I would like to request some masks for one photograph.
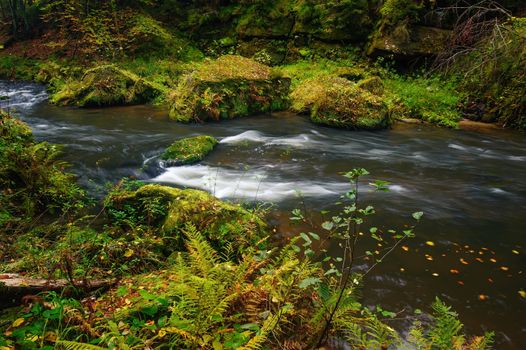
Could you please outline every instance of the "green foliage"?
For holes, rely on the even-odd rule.
[[[384,24],[389,24],[391,25],[396,24],[404,20],[414,21],[418,19],[418,15],[420,10],[424,8],[423,2],[419,1],[409,0],[386,0],[380,9],[380,13],[382,16]]]
[[[429,348],[441,350],[459,349],[478,350],[486,350],[492,348],[494,333],[487,333],[483,336],[475,336],[466,341],[466,336],[462,333],[463,327],[462,323],[458,320],[458,314],[440,300],[437,297],[432,306],[433,311],[431,324],[425,330],[419,321],[416,321],[409,333],[409,342],[417,349],[429,349]]]
[[[396,115],[402,117],[409,117],[421,119],[428,122],[442,126],[456,128],[461,118],[461,114],[459,109],[462,95],[457,92],[457,83],[452,79],[441,78],[437,76],[431,77],[418,76],[410,77],[406,77],[395,74],[389,74],[384,82],[389,93],[391,107]]]
[[[465,104],[466,114],[470,119],[479,120],[487,122],[497,122],[505,126],[522,130],[526,130],[526,97],[524,93],[526,86],[526,25],[525,18],[511,18],[507,24],[496,24],[491,33],[478,42],[474,48],[464,55],[459,55],[448,73],[462,76],[461,87],[468,98]]]
[[[14,79],[32,81],[38,71],[38,66],[37,61],[32,59],[10,55],[0,55],[0,77],[6,79]]]
[[[38,143],[33,140],[30,129],[19,120],[4,112],[0,112],[0,201],[4,213],[3,218],[11,216],[17,218],[15,222],[11,224],[4,222],[4,228],[5,232],[16,229],[17,225],[32,220],[33,216],[48,213],[71,214],[84,207],[84,191],[77,186],[73,175],[64,171],[67,164],[56,159],[60,152],[59,147],[44,142]]]
[[[200,161],[209,153],[214,149],[218,142],[214,137],[205,135],[198,136],[181,139],[175,142],[166,149],[161,158],[168,161],[168,163],[177,165],[194,163]]]

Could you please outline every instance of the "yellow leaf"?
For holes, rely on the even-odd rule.
[[[409,251],[409,247],[407,246],[402,246],[401,248],[405,251]]]
[[[134,252],[132,249],[127,249],[125,253],[124,252],[124,257],[128,258],[132,256]]]
[[[488,299],[488,296],[483,294],[480,294],[478,297],[478,298],[480,301],[484,301]]]
[[[13,322],[11,326],[14,328],[21,326],[25,321],[25,319],[23,318],[19,318],[17,319]]]
[[[166,335],[166,331],[163,329],[162,329],[158,332],[158,336],[161,338],[162,338]]]
[[[522,290],[521,290],[517,292],[519,293],[519,294],[522,298],[526,298],[526,291]]]
[[[501,266],[500,269],[503,271],[508,271],[509,269],[509,268],[505,266]]]
[[[435,246],[435,243],[431,241],[426,241],[426,245],[431,246]]]
[[[513,253],[517,255],[519,255],[519,252],[516,250],[512,250],[512,254]]]
[[[432,274],[434,277],[438,277],[440,275],[438,273],[434,273]]]

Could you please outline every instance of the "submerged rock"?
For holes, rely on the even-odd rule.
[[[170,112],[170,117],[178,121],[185,122],[195,121],[199,122],[211,120],[230,119],[237,117],[260,113],[283,110],[287,108],[287,99],[290,83],[290,79],[273,75],[270,67],[244,57],[228,55],[205,63],[192,73],[182,78],[178,86],[172,94],[170,98],[171,107]]]
[[[346,79],[334,76],[327,76],[304,80],[292,93],[291,97],[293,110],[299,113],[309,113],[313,122],[325,125],[349,129],[382,129],[391,125],[391,120],[387,105],[381,97],[373,94]]]
[[[113,65],[104,65],[87,70],[80,81],[76,82],[68,82],[56,93],[52,96],[51,101],[58,104],[65,105],[72,105],[80,107],[96,107],[122,105],[131,105],[149,102],[160,95],[161,91],[151,83],[136,75],[128,71],[119,68]]]
[[[133,218],[135,225],[143,224],[158,230],[172,249],[184,249],[184,236],[183,231],[190,225],[194,227],[199,231],[211,242],[213,246],[222,251],[232,248],[239,253],[245,247],[253,246],[266,235],[266,224],[258,215],[240,206],[221,201],[205,191],[189,189],[184,190],[170,187],[152,184],[143,186],[135,191],[115,191],[106,199],[105,203],[109,216],[116,222],[122,222],[122,218]]]
[[[200,136],[190,137],[175,141],[171,146],[169,146],[161,157],[164,160],[170,165],[181,165],[194,163],[203,159],[206,155],[212,151],[219,141],[211,136],[202,135]]]

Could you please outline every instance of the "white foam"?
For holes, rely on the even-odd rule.
[[[318,197],[332,195],[337,195],[346,188],[347,184],[343,183],[319,183],[307,181],[287,182],[273,181],[269,178],[269,174],[263,169],[236,170],[199,165],[192,166],[183,166],[167,168],[166,172],[151,180],[157,182],[170,183],[185,187],[196,188],[206,190],[220,198],[243,198],[249,200],[257,200],[276,201],[301,195],[307,197]]]
[[[301,148],[310,147],[314,145],[318,145],[320,142],[313,140],[311,135],[305,134],[301,134],[289,137],[275,137],[265,136],[261,133],[257,131],[253,130],[249,130],[240,134],[223,138],[219,143],[226,144],[237,144],[247,142],[257,143],[261,143],[267,146],[289,146],[297,148]]]

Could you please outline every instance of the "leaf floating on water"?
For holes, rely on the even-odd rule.
[[[509,269],[510,268],[506,266],[502,266],[499,268],[503,271],[508,271]]]
[[[518,292],[519,294],[522,298],[526,298],[526,291],[522,290],[519,290]]]
[[[426,253],[426,260],[431,261],[433,261],[433,257],[431,255],[427,255]]]
[[[462,286],[464,286],[464,282],[460,280],[456,282],[458,283],[458,284]]]
[[[484,301],[488,299],[489,297],[489,296],[482,294],[481,293],[478,297],[478,298],[480,301]]]
[[[402,246],[402,248],[401,246],[402,250],[407,251],[405,252],[409,251],[409,247],[407,246]]]
[[[426,241],[426,245],[431,246],[435,246],[435,243],[432,241]]]
[[[405,272],[405,270],[402,266],[400,269],[401,272]]]
[[[492,258],[490,260],[492,263],[496,263],[498,261],[496,259]]]
[[[440,275],[437,273],[432,273],[432,276],[437,277]]]
[[[493,283],[494,282],[492,278],[488,278],[488,282],[491,283]]]
[[[476,260],[481,263],[485,262],[484,261],[484,260],[478,257],[474,260]]]
[[[453,274],[459,274],[460,273],[459,270],[453,269],[452,269],[449,271]]]
[[[521,254],[518,252],[520,251],[514,250],[512,250],[512,254],[513,253],[517,255]]]
[[[470,263],[468,262],[462,258],[461,257],[460,261],[462,264],[467,265]]]

